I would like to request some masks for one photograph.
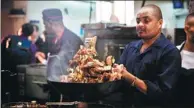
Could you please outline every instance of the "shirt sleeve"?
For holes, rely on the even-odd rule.
[[[157,80],[153,81],[145,80],[144,81],[147,86],[147,91],[146,95],[147,95],[149,99],[157,100],[160,99],[165,99],[169,98],[170,95],[171,97],[173,87],[174,87],[178,79],[181,67],[181,57],[179,52],[178,49],[173,48],[175,49],[168,51],[164,53],[159,64],[161,68],[159,69],[161,70],[157,76],[158,76]]]

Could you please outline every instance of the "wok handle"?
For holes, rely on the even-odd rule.
[[[34,84],[46,85],[47,83],[48,82],[36,81],[32,81],[33,85]]]
[[[47,102],[46,105],[75,105],[79,103],[80,102],[74,101],[76,102]]]

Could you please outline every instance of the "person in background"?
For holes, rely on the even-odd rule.
[[[44,47],[44,43],[42,39],[39,35],[39,29],[37,25],[33,25],[34,29],[34,30],[32,34],[29,38],[29,40],[33,41],[32,42],[31,47],[32,59],[32,63],[40,63],[44,64],[44,63],[41,58],[36,55],[37,52],[41,52]]]
[[[74,33],[72,32],[64,26],[62,19],[62,14],[60,10],[58,9],[46,9],[42,12],[43,14],[43,19],[46,31],[48,33],[47,37],[50,34],[54,34],[53,39],[52,37],[51,43],[47,43],[48,51],[50,54],[51,55],[57,55],[61,61],[62,62],[56,61],[55,62],[55,63],[59,63],[61,65],[53,65],[54,62],[49,62],[48,67],[50,68],[47,70],[55,72],[60,69],[60,68],[62,64],[62,68],[63,66],[62,72],[66,72],[66,69],[69,61],[74,55],[78,50],[81,47],[79,46],[84,44],[83,43],[81,39]]]
[[[23,35],[22,34],[22,28],[21,26],[18,30],[16,35],[19,36]],[[1,42],[2,44],[3,41],[8,39],[11,35],[7,35],[9,36],[2,37]]]
[[[45,32],[44,30],[40,37],[42,38],[43,42],[47,41],[46,40],[46,36],[45,38],[46,34],[46,30]]]
[[[46,36],[46,48],[47,52],[46,54],[50,53],[49,57],[48,55],[47,68],[47,80],[52,81],[60,81],[60,76],[65,74],[69,74],[67,72],[67,69],[69,65],[69,60],[71,60],[80,47],[80,45],[83,45],[83,43],[81,39],[74,33],[64,26],[62,12],[58,9],[46,9],[42,11],[43,17],[43,21],[45,26]],[[52,101],[59,101],[58,99],[60,98],[59,94],[55,94],[58,92],[54,92],[52,96],[52,94],[51,92]]]
[[[167,106],[171,104],[173,97],[172,91],[176,84],[179,76],[179,71],[181,67],[181,57],[179,52],[175,45],[172,44],[164,35],[161,31],[162,27],[163,20],[162,13],[159,7],[152,4],[150,4],[143,7],[138,11],[136,19],[137,24],[136,27],[138,36],[141,37],[141,40],[135,41],[128,44],[125,48],[120,58],[120,65],[114,65],[113,70],[117,72],[121,72],[123,78],[129,88],[128,92],[132,93],[124,99],[131,99],[132,104],[136,107],[141,106],[141,107],[150,106]]]
[[[32,35],[32,34],[34,30],[33,25],[29,24],[30,23],[26,23],[22,25],[22,34],[19,36],[14,36],[16,35],[8,36],[10,37],[6,40],[6,50],[9,54],[8,55],[10,54],[11,57],[13,57],[12,61],[18,62],[15,64],[19,65],[17,64],[26,64],[30,63],[30,59],[29,61],[30,55],[30,50],[29,52],[30,48],[31,42],[29,39],[29,36]]]
[[[47,44],[49,42],[46,42],[46,36],[47,34],[45,30],[40,36],[40,38],[38,39],[42,40],[43,44],[41,44],[42,47],[41,48],[36,54],[36,58],[39,58],[37,59],[41,62],[39,63],[46,64],[47,63],[47,59],[46,61],[47,57],[48,53],[47,55],[48,51],[47,47],[48,49]]]
[[[29,23],[24,23],[26,24],[23,24],[21,29],[22,31],[21,35],[19,36],[13,36],[15,35],[8,36],[8,37],[5,41],[5,52],[9,53],[6,55],[8,58],[12,58],[13,56],[13,61],[18,62],[20,61],[22,63],[16,63],[14,66],[21,64],[27,64],[36,63],[37,61],[35,57],[35,53],[40,50],[43,45],[43,41],[40,40],[42,39],[38,39],[39,36],[38,31],[38,27]]]
[[[180,45],[176,47],[180,50],[180,51],[182,59],[182,69],[180,79],[178,84],[178,88],[175,90],[179,90],[178,91],[176,95],[179,96],[175,99],[178,99],[177,102],[178,105],[182,105],[185,106],[189,105],[194,106],[193,100],[194,94],[194,13],[191,13],[186,17],[185,21],[185,25],[184,30],[186,34],[186,41],[185,41]]]
[[[12,73],[16,73],[16,75],[17,75],[17,65],[30,64],[31,62],[31,52],[30,54],[31,41],[27,38],[32,34],[34,30],[33,25],[29,24],[30,23],[26,23],[22,25],[22,33],[20,36],[16,35],[11,35],[7,36],[7,37],[3,42],[1,46],[2,54],[2,67],[1,69],[9,70]],[[11,100],[9,101],[16,102],[18,101],[18,92],[19,94],[17,83],[18,81],[17,76],[15,76],[13,76],[12,79],[9,79],[10,83],[12,84],[10,92],[11,96]]]
[[[44,41],[40,35],[39,33],[39,29],[37,25],[33,25],[34,27],[34,31],[31,37],[33,43],[34,43],[39,47],[37,48],[42,48],[43,46]]]

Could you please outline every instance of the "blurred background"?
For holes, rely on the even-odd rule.
[[[138,10],[144,5],[152,3],[157,5],[161,8],[164,20],[164,26],[163,24],[164,31],[166,35],[170,35],[172,38],[172,42],[176,41],[175,37],[181,33],[176,33],[184,27],[184,22],[185,18],[189,11],[189,0],[180,0],[152,1],[145,0],[133,1],[108,1],[110,0],[104,1],[86,1],[88,0],[82,1],[28,1],[22,0],[24,1],[14,0],[2,0],[1,19],[2,20],[1,25],[2,25],[1,38],[3,38],[9,34],[16,33],[19,27],[25,22],[33,20],[38,21],[38,22],[40,28],[40,32],[44,31],[44,27],[42,19],[42,10],[48,8],[58,8],[61,10],[64,17],[63,21],[68,28],[81,37],[83,37],[83,33],[81,29],[81,24],[94,23],[104,22],[103,23],[117,22],[121,24],[125,24],[128,26],[135,26],[136,22],[135,20],[135,16]],[[21,9],[24,11],[24,15],[19,17],[20,16],[11,17],[10,11],[14,9]],[[109,19],[112,18],[112,21]]]

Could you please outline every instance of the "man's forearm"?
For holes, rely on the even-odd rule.
[[[46,64],[46,59],[42,58],[44,57],[38,56],[37,59],[41,62],[39,63]]]
[[[124,70],[123,75],[124,80],[125,79],[132,84],[133,83],[136,88],[145,94],[147,93],[147,86],[144,82],[144,81],[136,77],[130,73],[126,70]]]

